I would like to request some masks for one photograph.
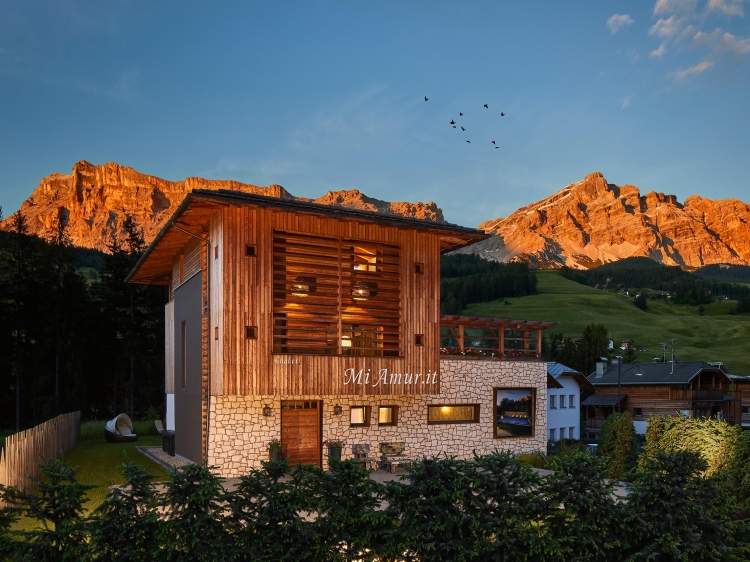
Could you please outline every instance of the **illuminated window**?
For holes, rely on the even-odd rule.
[[[377,250],[373,248],[369,248],[360,246],[354,246],[352,255],[353,263],[352,267],[354,271],[369,272],[377,272]]]
[[[380,406],[378,410],[378,424],[381,426],[395,426],[397,423],[397,406]]]
[[[469,423],[478,421],[478,405],[457,405],[451,404],[449,405],[438,405],[428,406],[428,424],[451,423]]]
[[[350,410],[350,426],[369,426],[369,407],[365,406],[352,406]]]

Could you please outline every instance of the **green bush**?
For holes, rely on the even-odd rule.
[[[602,426],[600,437],[600,442],[596,452],[606,459],[608,474],[610,478],[617,479],[623,478],[628,472],[635,468],[637,458],[635,430],[633,425],[632,416],[629,412],[612,414],[607,418]]]
[[[541,469],[546,467],[547,461],[547,456],[541,453],[524,453],[517,455],[517,459],[520,464],[527,467]]]

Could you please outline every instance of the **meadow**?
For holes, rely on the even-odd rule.
[[[640,350],[637,361],[649,361],[662,355],[659,343],[675,339],[675,358],[680,361],[702,360],[709,362],[722,361],[733,374],[750,375],[750,314],[728,314],[736,305],[736,301],[726,300],[703,306],[703,314],[699,313],[698,306],[676,305],[664,299],[648,299],[648,310],[642,311],[633,304],[633,299],[589,287],[564,278],[556,271],[537,271],[538,294],[467,305],[465,315],[552,321],[559,323],[548,331],[578,338],[589,323],[603,324],[616,343],[627,338],[634,340]]]

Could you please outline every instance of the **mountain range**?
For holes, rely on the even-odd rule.
[[[679,204],[675,196],[652,191],[642,196],[637,187],[630,185],[619,186],[607,182],[601,173],[595,172],[542,200],[522,208],[507,217],[485,221],[477,227],[492,235],[488,239],[458,251],[478,254],[495,262],[525,261],[539,268],[569,267],[583,269],[629,257],[644,256],[664,264],[695,268],[711,264],[750,265],[750,205],[736,199],[713,200],[694,195]],[[263,187],[227,180],[210,180],[193,177],[175,182],[164,180],[115,163],[95,165],[82,161],[75,164],[71,174],[52,174],[44,178],[21,207],[31,233],[44,237],[50,236],[59,220],[66,221],[72,243],[77,246],[105,250],[113,238],[122,239],[124,218],[129,214],[142,229],[147,243],[152,240],[189,191],[193,189],[224,189],[444,222],[442,210],[434,203],[387,202],[369,197],[357,190],[334,191],[316,199],[297,198],[279,184]],[[7,229],[9,217],[2,223]]]

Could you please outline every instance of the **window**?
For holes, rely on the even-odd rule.
[[[465,405],[447,404],[445,405],[432,405],[428,406],[428,424],[459,423],[467,423],[478,422],[478,417],[479,405]]]
[[[494,399],[494,438],[523,437],[533,436],[534,432],[535,390],[520,388],[496,388]]]
[[[683,410],[679,410],[679,416],[684,417],[690,417],[690,410],[688,409],[681,409]]]
[[[742,406],[742,414],[749,414],[750,412],[750,406]]]
[[[556,441],[556,429],[552,428],[549,431],[549,440],[552,441]]]
[[[642,408],[634,408],[635,412],[634,412],[636,417],[639,417],[643,415],[642,412]]]
[[[299,354],[397,357],[401,354],[400,281],[400,248],[395,245],[363,242],[336,238],[274,231],[273,244],[273,315],[274,323],[273,352],[281,354]]]
[[[555,395],[550,395],[550,403],[549,408],[552,409],[557,409],[556,400],[557,400],[557,396]]]
[[[569,395],[569,408],[575,408],[575,395]]]
[[[560,395],[559,398],[559,407],[562,409],[566,409],[566,399],[565,401],[566,396],[564,395]]]
[[[425,268],[424,263],[415,263],[415,273],[418,274],[424,274],[425,270]]]
[[[569,439],[575,439],[575,427],[569,427]]]
[[[370,408],[367,406],[352,406],[350,410],[350,426],[369,426],[370,412]]]
[[[393,426],[397,425],[397,414],[398,406],[380,406],[378,410],[378,426]]]
[[[423,346],[424,344],[424,334],[415,334],[415,345],[418,346]]]
[[[186,387],[187,379],[187,352],[186,329],[186,321],[182,321],[181,324],[181,387],[184,388]]]

